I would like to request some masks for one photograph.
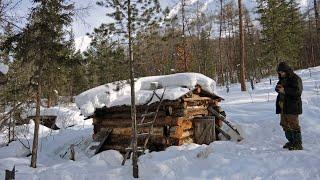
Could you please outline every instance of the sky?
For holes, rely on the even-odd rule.
[[[75,38],[85,36],[86,33],[91,32],[95,28],[93,27],[97,27],[102,23],[107,21],[106,12],[106,8],[101,7],[96,5],[96,0],[70,0],[74,2],[75,2],[76,7],[77,9],[87,7],[89,7],[87,13],[83,13],[76,17],[74,22],[72,26],[75,34]],[[20,15],[25,16],[28,11],[28,10],[32,5],[29,0],[22,0],[20,7],[17,10]],[[160,0],[161,6],[163,7],[167,7],[167,6],[173,11],[170,13],[175,13],[178,8],[173,4],[179,0]],[[309,0],[298,0],[303,7],[307,6]],[[252,7],[252,5],[255,0],[244,0],[244,1],[247,5]],[[214,0],[207,0],[208,3],[213,3],[216,1]],[[198,0],[189,0],[194,3]]]
[[[82,51],[86,49],[87,45],[90,43],[90,39],[85,34],[92,32],[95,27],[99,27],[103,22],[107,22],[108,20],[106,16],[106,8],[101,7],[96,5],[97,0],[69,0],[75,3],[76,9],[81,9],[85,7],[89,7],[85,13],[81,13],[75,16],[75,20],[72,24],[73,31],[75,35],[76,47]],[[180,0],[158,0],[163,8],[168,7],[171,11],[171,16],[179,11],[179,7],[175,4]],[[16,13],[20,16],[27,17],[28,9],[32,7],[30,0],[22,0],[21,5],[17,8]],[[242,0],[248,8],[253,8],[256,0]],[[301,5],[302,7],[306,7],[312,0],[297,0]],[[198,1],[206,2],[208,7],[210,3],[215,3],[217,0],[200,0]],[[190,3],[194,3],[199,0],[190,0]],[[14,0],[17,1],[19,0]]]

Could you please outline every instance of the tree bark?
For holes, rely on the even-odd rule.
[[[131,10],[131,0],[128,0],[128,21],[127,25],[128,31],[129,49],[129,53],[130,61],[129,59],[130,72],[130,76],[131,96],[131,111],[132,129],[132,139],[133,137],[132,144],[133,155],[132,159],[133,171],[133,176],[134,178],[138,178],[139,177],[138,164],[137,144],[137,132],[136,113],[135,99],[134,74],[134,60],[132,46],[132,30],[131,23],[132,25]]]
[[[246,91],[245,76],[246,71],[245,68],[245,54],[244,36],[243,27],[242,10],[242,4],[241,0],[238,0],[239,14],[239,22],[240,40],[240,59],[241,57],[240,66],[240,77],[241,91]]]
[[[319,21],[318,23],[319,19],[319,15],[318,11],[317,0],[314,0],[314,5],[315,19],[316,26],[317,36],[319,36],[320,30],[319,23],[318,25]]]
[[[184,71],[187,72],[188,70],[187,60],[186,49],[186,45],[185,30],[185,0],[181,0],[181,4],[182,12],[181,10],[182,16],[182,30],[183,46],[183,55],[184,67]]]
[[[221,75],[221,82],[223,86],[224,84],[224,73],[223,69],[224,69],[222,61],[222,51],[221,53],[222,49],[221,47],[222,35],[222,27],[223,21],[222,23],[223,19],[223,0],[220,0],[220,17],[219,21],[220,19],[219,32],[219,61],[218,59],[219,68]]]
[[[31,163],[30,167],[36,168],[37,158],[38,142],[40,118],[40,113],[41,95],[41,84],[39,81],[37,89],[36,102],[36,116],[34,122],[35,125],[34,130],[34,134],[32,150]]]

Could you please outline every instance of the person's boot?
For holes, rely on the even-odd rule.
[[[289,149],[292,145],[293,147],[293,136],[292,131],[287,130],[286,132],[285,130],[285,137],[286,137],[288,141],[283,147],[285,149]]]
[[[293,131],[293,137],[294,139],[292,147],[289,147],[289,150],[303,150],[302,142],[301,131]]]

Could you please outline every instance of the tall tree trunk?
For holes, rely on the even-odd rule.
[[[315,59],[318,59],[318,65],[320,62],[320,55],[319,51],[320,47],[320,31],[319,18],[319,14],[318,9],[317,0],[314,0],[314,9],[315,17],[316,33],[316,39],[315,43],[316,42],[314,46],[315,46],[316,49],[318,49],[318,51],[315,51],[315,55],[314,53]]]
[[[222,47],[221,49],[222,34],[223,14],[223,0],[220,0],[220,15],[219,32],[219,61],[218,59],[219,68],[221,75],[221,82],[223,86],[224,84],[224,69],[222,61]]]
[[[128,31],[129,49],[129,55],[130,61],[129,59],[130,72],[130,76],[131,96],[131,110],[132,130],[132,139],[133,137],[132,145],[133,155],[132,159],[133,171],[133,176],[134,178],[138,178],[139,176],[138,163],[137,144],[137,132],[136,113],[135,99],[134,74],[134,60],[132,46],[132,30],[131,23],[132,25],[131,10],[131,0],[128,0],[128,20],[127,27]]]
[[[245,76],[246,71],[245,68],[245,57],[244,36],[243,27],[242,10],[242,4],[241,0],[238,0],[239,14],[239,22],[240,40],[240,56],[241,60],[240,65],[240,75],[241,91],[246,91]]]
[[[318,37],[320,32],[319,21],[319,15],[317,3],[317,0],[314,0],[314,7],[315,19],[316,27],[317,35]]]
[[[40,118],[40,113],[41,95],[41,82],[38,82],[37,92],[36,97],[36,116],[34,120],[35,127],[34,128],[34,134],[32,150],[31,163],[30,167],[36,168],[37,158],[38,142]]]
[[[308,47],[308,46],[310,47],[305,49],[307,49],[307,53],[307,54],[312,57],[307,58],[309,59],[307,66],[313,65],[311,66],[316,66],[315,56],[314,49],[314,45],[315,47],[317,43],[314,43],[314,36],[312,36],[312,25],[310,16],[310,12],[308,10],[308,39],[309,37],[308,42],[310,42],[305,45]],[[308,52],[309,50],[310,49],[311,52]]]
[[[188,70],[187,60],[186,49],[186,45],[185,30],[185,7],[186,3],[185,5],[185,0],[181,0],[182,12],[181,10],[182,16],[182,30],[183,46],[183,55],[184,67],[184,71],[187,72]]]

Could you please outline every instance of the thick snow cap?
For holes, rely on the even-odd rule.
[[[161,96],[165,88],[164,99],[171,100],[175,100],[179,98],[195,88],[196,85],[200,85],[202,89],[208,92],[214,94],[218,94],[215,92],[216,88],[216,82],[210,78],[202,74],[196,73],[178,73],[176,74],[167,75],[161,76],[154,76],[139,78],[135,80],[136,105],[140,105],[144,104],[149,100],[152,95],[153,89],[151,85],[158,84],[158,88],[156,93]],[[109,107],[124,105],[130,105],[131,103],[130,86],[129,81],[116,81],[116,82],[105,84],[86,91],[75,97],[76,105],[80,108],[82,114],[87,117],[92,115],[96,108]],[[149,103],[155,102],[159,99],[155,98]]]

